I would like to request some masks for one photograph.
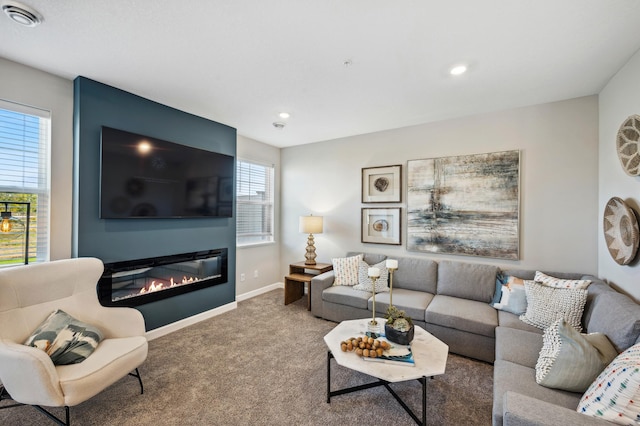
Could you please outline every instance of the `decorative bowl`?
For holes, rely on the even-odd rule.
[[[414,327],[412,324],[408,331],[399,331],[393,328],[392,326],[385,324],[385,335],[388,340],[394,343],[401,345],[409,345],[412,340],[413,340],[414,336]]]

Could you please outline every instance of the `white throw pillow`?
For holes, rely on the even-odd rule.
[[[605,368],[618,354],[613,346],[605,335],[601,333],[581,334],[571,326],[563,319],[559,319],[544,331],[543,344],[536,366],[536,382],[542,386],[574,392],[585,392],[590,385]]]
[[[585,289],[591,284],[591,280],[572,280],[562,279],[547,275],[537,270],[534,279],[535,281],[543,284],[550,287],[559,288]]]
[[[362,255],[360,254],[355,256],[344,258],[336,258],[332,259],[333,270],[335,276],[333,285],[338,286],[353,286],[358,284],[359,272],[359,264],[362,259]]]
[[[582,331],[581,321],[587,296],[587,290],[583,289],[578,289],[556,288],[537,283],[534,281],[525,281],[525,288],[527,303],[526,312],[518,318],[524,322],[544,330],[557,320],[563,318],[578,331]]]
[[[380,269],[380,277],[376,281],[376,293],[385,292],[389,292],[388,283],[388,270],[386,267],[386,261],[383,261],[377,264],[371,266],[361,260],[359,264],[359,283],[353,289],[372,292],[373,287],[372,280],[368,276],[368,269],[371,267]]]
[[[637,425],[640,418],[640,364],[640,344],[636,344],[617,356],[605,369],[591,385],[583,395],[577,408],[577,412],[606,420],[615,423],[625,425]]]

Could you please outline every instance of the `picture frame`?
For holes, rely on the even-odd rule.
[[[413,160],[407,161],[406,249],[411,251],[484,257],[519,261],[520,177],[520,150],[506,151]]]
[[[362,168],[362,203],[397,203],[401,202],[402,182],[402,165],[392,165],[388,166]]]
[[[361,242],[366,243],[396,245],[401,245],[401,208],[362,208],[361,217]]]

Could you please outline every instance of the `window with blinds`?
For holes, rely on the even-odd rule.
[[[237,245],[247,245],[274,241],[274,167],[241,160],[238,160],[236,177],[237,187],[236,207]]]
[[[46,261],[49,256],[49,205],[50,195],[49,172],[50,112],[27,106],[6,101],[0,100],[0,211],[2,215],[0,223],[0,266]]]

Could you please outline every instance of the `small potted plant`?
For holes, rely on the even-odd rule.
[[[386,313],[385,317],[387,321],[385,325],[385,336],[390,341],[402,345],[408,345],[414,339],[414,326],[410,317],[407,317],[405,312],[398,309],[394,306],[389,306]]]

